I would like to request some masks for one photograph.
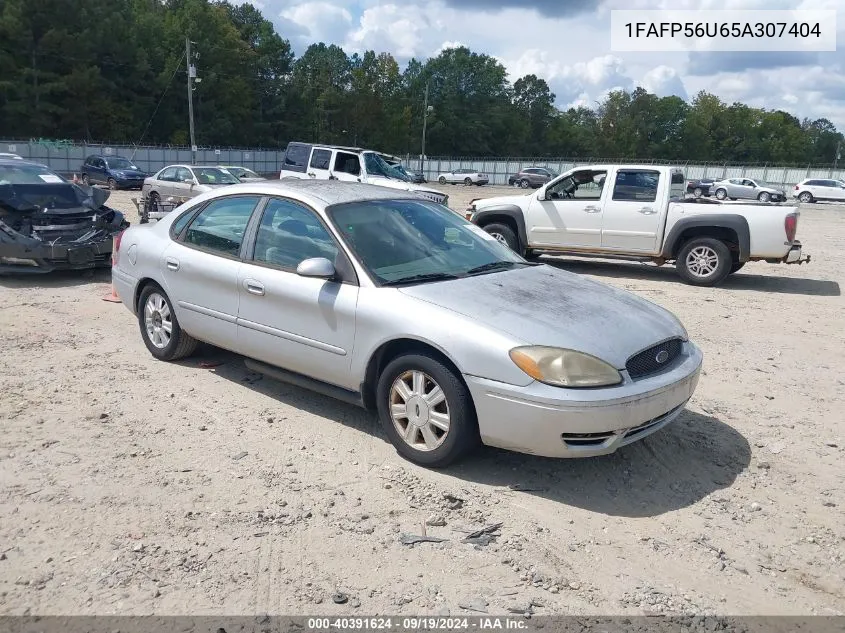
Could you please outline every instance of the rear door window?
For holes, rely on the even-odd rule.
[[[205,207],[188,226],[183,239],[185,244],[228,257],[238,257],[249,220],[260,198],[259,196],[233,196],[214,200]]]
[[[652,170],[620,170],[617,174],[613,192],[613,201],[622,201],[651,202],[656,201],[659,178],[659,172]]]
[[[322,170],[328,170],[330,166],[331,156],[331,151],[326,149],[314,149],[311,156],[310,167]]]
[[[311,149],[310,145],[295,143],[289,143],[285,153],[283,170],[302,173],[306,171],[309,157]]]

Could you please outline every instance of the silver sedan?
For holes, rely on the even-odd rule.
[[[141,335],[152,356],[168,362],[190,354],[200,340],[242,354],[250,369],[376,411],[388,437],[403,456],[426,467],[445,467],[481,443],[532,454],[556,457],[583,457],[609,453],[659,430],[678,416],[696,388],[703,356],[676,317],[664,309],[634,295],[547,265],[528,262],[447,208],[412,194],[364,184],[323,181],[271,181],[239,184],[200,195],[158,223],[129,227],[117,242],[112,282],[123,303],[137,318]]]

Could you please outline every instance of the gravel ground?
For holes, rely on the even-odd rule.
[[[458,614],[462,613],[611,614],[845,614],[845,435],[842,412],[845,408],[845,326],[840,284],[845,283],[845,207],[803,206],[798,234],[815,260],[804,267],[754,263],[716,289],[698,289],[680,283],[671,267],[550,258],[547,262],[637,293],[676,312],[705,353],[705,373],[689,408],[672,426],[609,457],[585,460],[546,460],[486,448],[458,467],[434,473],[399,459],[370,414],[251,373],[237,356],[207,346],[178,364],[157,363],[145,350],[133,317],[120,305],[101,301],[110,289],[108,272],[0,278],[0,325],[4,334],[0,378],[0,613],[5,614]],[[472,197],[498,195],[502,188],[447,187],[458,210]],[[401,535],[424,533],[448,540],[404,546]],[[497,524],[489,539],[464,544],[466,532]],[[130,193],[113,194],[113,205],[131,211]]]

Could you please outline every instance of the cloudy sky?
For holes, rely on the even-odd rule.
[[[582,104],[592,105],[611,89],[641,86],[660,95],[678,95],[688,99],[704,88],[728,102],[740,101],[754,106],[786,110],[800,117],[826,117],[845,132],[845,0],[594,0],[401,0],[265,0],[253,1],[293,45],[299,55],[313,41],[340,44],[349,54],[369,49],[391,52],[402,65],[410,58],[426,59],[448,46],[462,45],[498,58],[508,70],[512,80],[530,72],[548,80],[560,107]],[[619,53],[610,51],[610,9],[839,9],[837,52],[743,53]]]

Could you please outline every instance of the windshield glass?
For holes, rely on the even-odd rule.
[[[0,185],[9,184],[29,184],[62,183],[67,182],[66,180],[54,172],[45,167],[34,165],[20,164],[2,164],[0,167]]]
[[[376,153],[372,152],[364,152],[363,155],[367,173],[371,175],[378,175],[393,179],[404,181],[408,181],[409,178],[390,165]]]
[[[197,167],[193,170],[199,184],[214,185],[221,185],[236,184],[240,181],[234,176],[228,172],[217,168]]]
[[[329,206],[328,214],[354,253],[377,282],[383,284],[423,281],[411,278],[420,277],[454,276],[459,277],[530,265],[517,254],[478,227],[470,223],[443,206],[429,201],[407,200],[374,200]]]
[[[138,167],[128,160],[120,157],[106,159],[109,169],[125,169],[138,170]]]

